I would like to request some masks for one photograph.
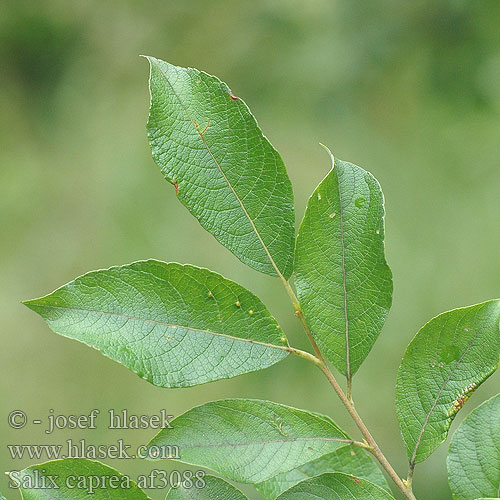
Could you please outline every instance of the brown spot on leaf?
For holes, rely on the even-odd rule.
[[[453,402],[452,406],[448,412],[449,417],[453,418],[464,405],[475,390],[477,388],[477,384],[473,382],[463,390],[457,399]]]
[[[179,193],[179,186],[177,181],[173,181],[173,186],[175,187],[176,195],[180,194]]]
[[[241,100],[240,98],[236,96],[231,92],[230,91],[229,95],[231,99],[237,101]]]
[[[209,118],[207,124],[203,130],[203,131],[200,132],[202,136],[206,131],[207,131],[210,125],[210,120]]]

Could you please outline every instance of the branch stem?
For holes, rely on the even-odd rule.
[[[414,473],[415,463],[411,463],[409,469],[407,479],[406,481],[408,488],[412,488],[413,475]]]
[[[323,362],[320,368],[327,378],[343,404],[366,440],[369,446],[369,450],[375,457],[394,482],[398,488],[405,496],[409,500],[416,500],[416,499],[409,486],[407,486],[399,476],[380,449],[378,445],[356,410],[353,402],[349,400],[338,383],[327,365]]]
[[[283,349],[297,356],[307,360],[310,361],[320,367],[321,363],[321,362],[317,357],[310,353],[305,351],[288,346]]]
[[[317,356],[296,349],[290,348],[290,352],[311,361],[320,368],[326,377],[365,439],[366,443],[363,447],[371,452],[393,481],[398,488],[408,500],[416,500],[411,487],[411,477],[408,482],[402,480],[382,452],[375,440],[359,415],[354,405],[351,395],[351,379],[348,377],[348,395],[346,395],[329,368],[308,326],[298,300],[290,284],[285,279],[281,279],[291,299],[295,314],[301,323],[310,342]]]

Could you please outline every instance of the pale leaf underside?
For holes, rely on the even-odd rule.
[[[205,485],[201,488],[196,486],[196,480],[192,479],[194,484],[189,484],[189,487],[185,487],[181,486],[177,488],[172,488],[167,495],[166,500],[249,500],[243,493],[233,486],[222,479],[211,475],[206,475],[204,478]]]
[[[26,305],[42,316],[56,333],[81,341],[117,361],[153,384],[164,387],[185,387],[231,377],[270,366],[287,356],[286,340],[276,321],[257,297],[239,285],[213,272],[192,266],[149,260],[89,273],[65,285],[46,297],[25,302]]]
[[[327,473],[304,481],[298,484],[278,497],[278,500],[380,500],[394,500],[394,497],[387,491],[364,479],[341,473]]]
[[[282,493],[303,480],[325,473],[341,472],[349,474],[369,481],[388,490],[389,488],[385,479],[379,468],[365,450],[351,445],[346,445],[338,450],[290,471],[285,472],[266,481],[256,485],[257,491],[267,500],[274,500]]]
[[[172,444],[179,446],[180,458],[182,462],[211,469],[229,479],[245,483],[258,483],[330,453],[347,444],[350,440],[346,434],[340,430],[330,418],[268,401],[235,399],[211,402],[192,409],[172,421],[173,429],[163,429],[149,444],[150,448]]]
[[[148,496],[131,480],[114,469],[99,462],[86,459],[66,459],[53,461],[38,465],[31,466],[21,471],[19,479],[23,487],[21,487],[22,496],[24,500],[45,500],[49,499],[60,500],[81,500],[89,498],[96,500],[149,500]],[[48,480],[49,476],[56,482],[55,486]],[[92,487],[92,492],[88,489]]]

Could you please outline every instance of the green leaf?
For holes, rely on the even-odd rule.
[[[287,280],[293,269],[294,229],[294,208],[292,187],[281,157],[262,133],[249,109],[241,99],[233,95],[227,85],[215,77],[195,69],[178,67],[148,56],[151,68],[150,83],[151,102],[148,124],[148,133],[153,155],[165,178],[175,186],[178,198],[198,220],[203,227],[247,265],[266,274],[282,274]]]
[[[298,483],[308,478],[329,472],[340,472],[349,474],[359,478],[365,479],[385,489],[389,490],[385,477],[377,466],[364,450],[354,446],[345,446],[332,453],[324,456],[316,460],[274,477],[262,483],[256,485],[257,491],[267,500],[274,500],[282,493]]]
[[[88,273],[42,298],[24,302],[27,306],[42,316],[56,333],[81,341],[124,365],[154,385],[165,387],[188,387],[265,368],[283,359],[288,353],[285,349],[286,340],[276,321],[257,297],[239,285],[211,271],[192,266],[148,260]]]
[[[212,469],[228,479],[244,483],[258,483],[332,452],[350,442],[346,434],[328,417],[268,401],[237,399],[230,399],[208,403],[192,409],[171,421],[173,429],[164,429],[148,444],[151,454],[155,449],[174,444],[179,447],[180,460],[185,463]]]
[[[474,500],[480,497],[500,498],[500,394],[485,402],[470,413],[457,430],[452,439],[447,459],[449,483],[454,500]]]
[[[98,500],[148,500],[147,496],[128,476],[124,476],[114,469],[99,462],[86,459],[66,459],[46,463],[29,467],[20,472],[18,480],[21,484],[21,491],[24,500],[46,500],[47,498],[61,500],[73,500],[87,498]],[[50,480],[51,476],[55,482],[55,487]]]
[[[406,350],[398,373],[396,391],[396,405],[400,425],[411,467],[417,462],[423,461],[446,439],[450,425],[458,412],[474,390],[494,372],[498,365],[500,345],[500,300],[493,300],[479,304],[446,312],[429,321],[417,334]]]
[[[364,479],[341,473],[327,473],[301,482],[278,497],[278,500],[386,500],[394,500],[393,496],[387,491]]]
[[[194,486],[185,489],[182,486],[176,489],[171,489],[167,495],[166,500],[249,500],[243,493],[233,486],[222,479],[209,475],[204,476],[205,486],[201,488],[197,488]]]
[[[392,302],[392,273],[386,262],[384,252],[384,203],[381,189],[374,176],[357,166],[332,157],[333,168],[316,189],[310,199],[298,233],[295,258],[296,286],[299,300],[307,322],[320,348],[337,369],[349,378],[355,373],[369,353],[379,335]]]

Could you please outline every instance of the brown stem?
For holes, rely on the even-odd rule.
[[[413,477],[415,466],[415,462],[411,463],[410,464],[407,479],[406,481],[407,483],[408,488],[411,489],[412,487]]]
[[[309,355],[314,359],[314,363],[321,369],[329,381],[337,395],[345,407],[366,440],[367,444],[365,448],[372,453],[399,489],[408,500],[416,500],[411,488],[411,481],[406,484],[399,476],[380,449],[378,445],[356,410],[351,395],[351,385],[349,379],[347,397],[327,365],[322,353],[317,344],[308,326],[295,293],[287,281],[282,280],[291,299],[297,317],[301,323],[305,331],[316,354],[316,356]],[[307,357],[300,354],[303,357]]]
[[[408,500],[417,500],[410,488],[406,485],[393,468],[380,449],[375,440],[359,415],[356,410],[353,403],[347,398],[342,389],[329,369],[324,361],[320,367],[349,413],[366,440],[370,448],[369,449],[385,470],[400,490]]]

